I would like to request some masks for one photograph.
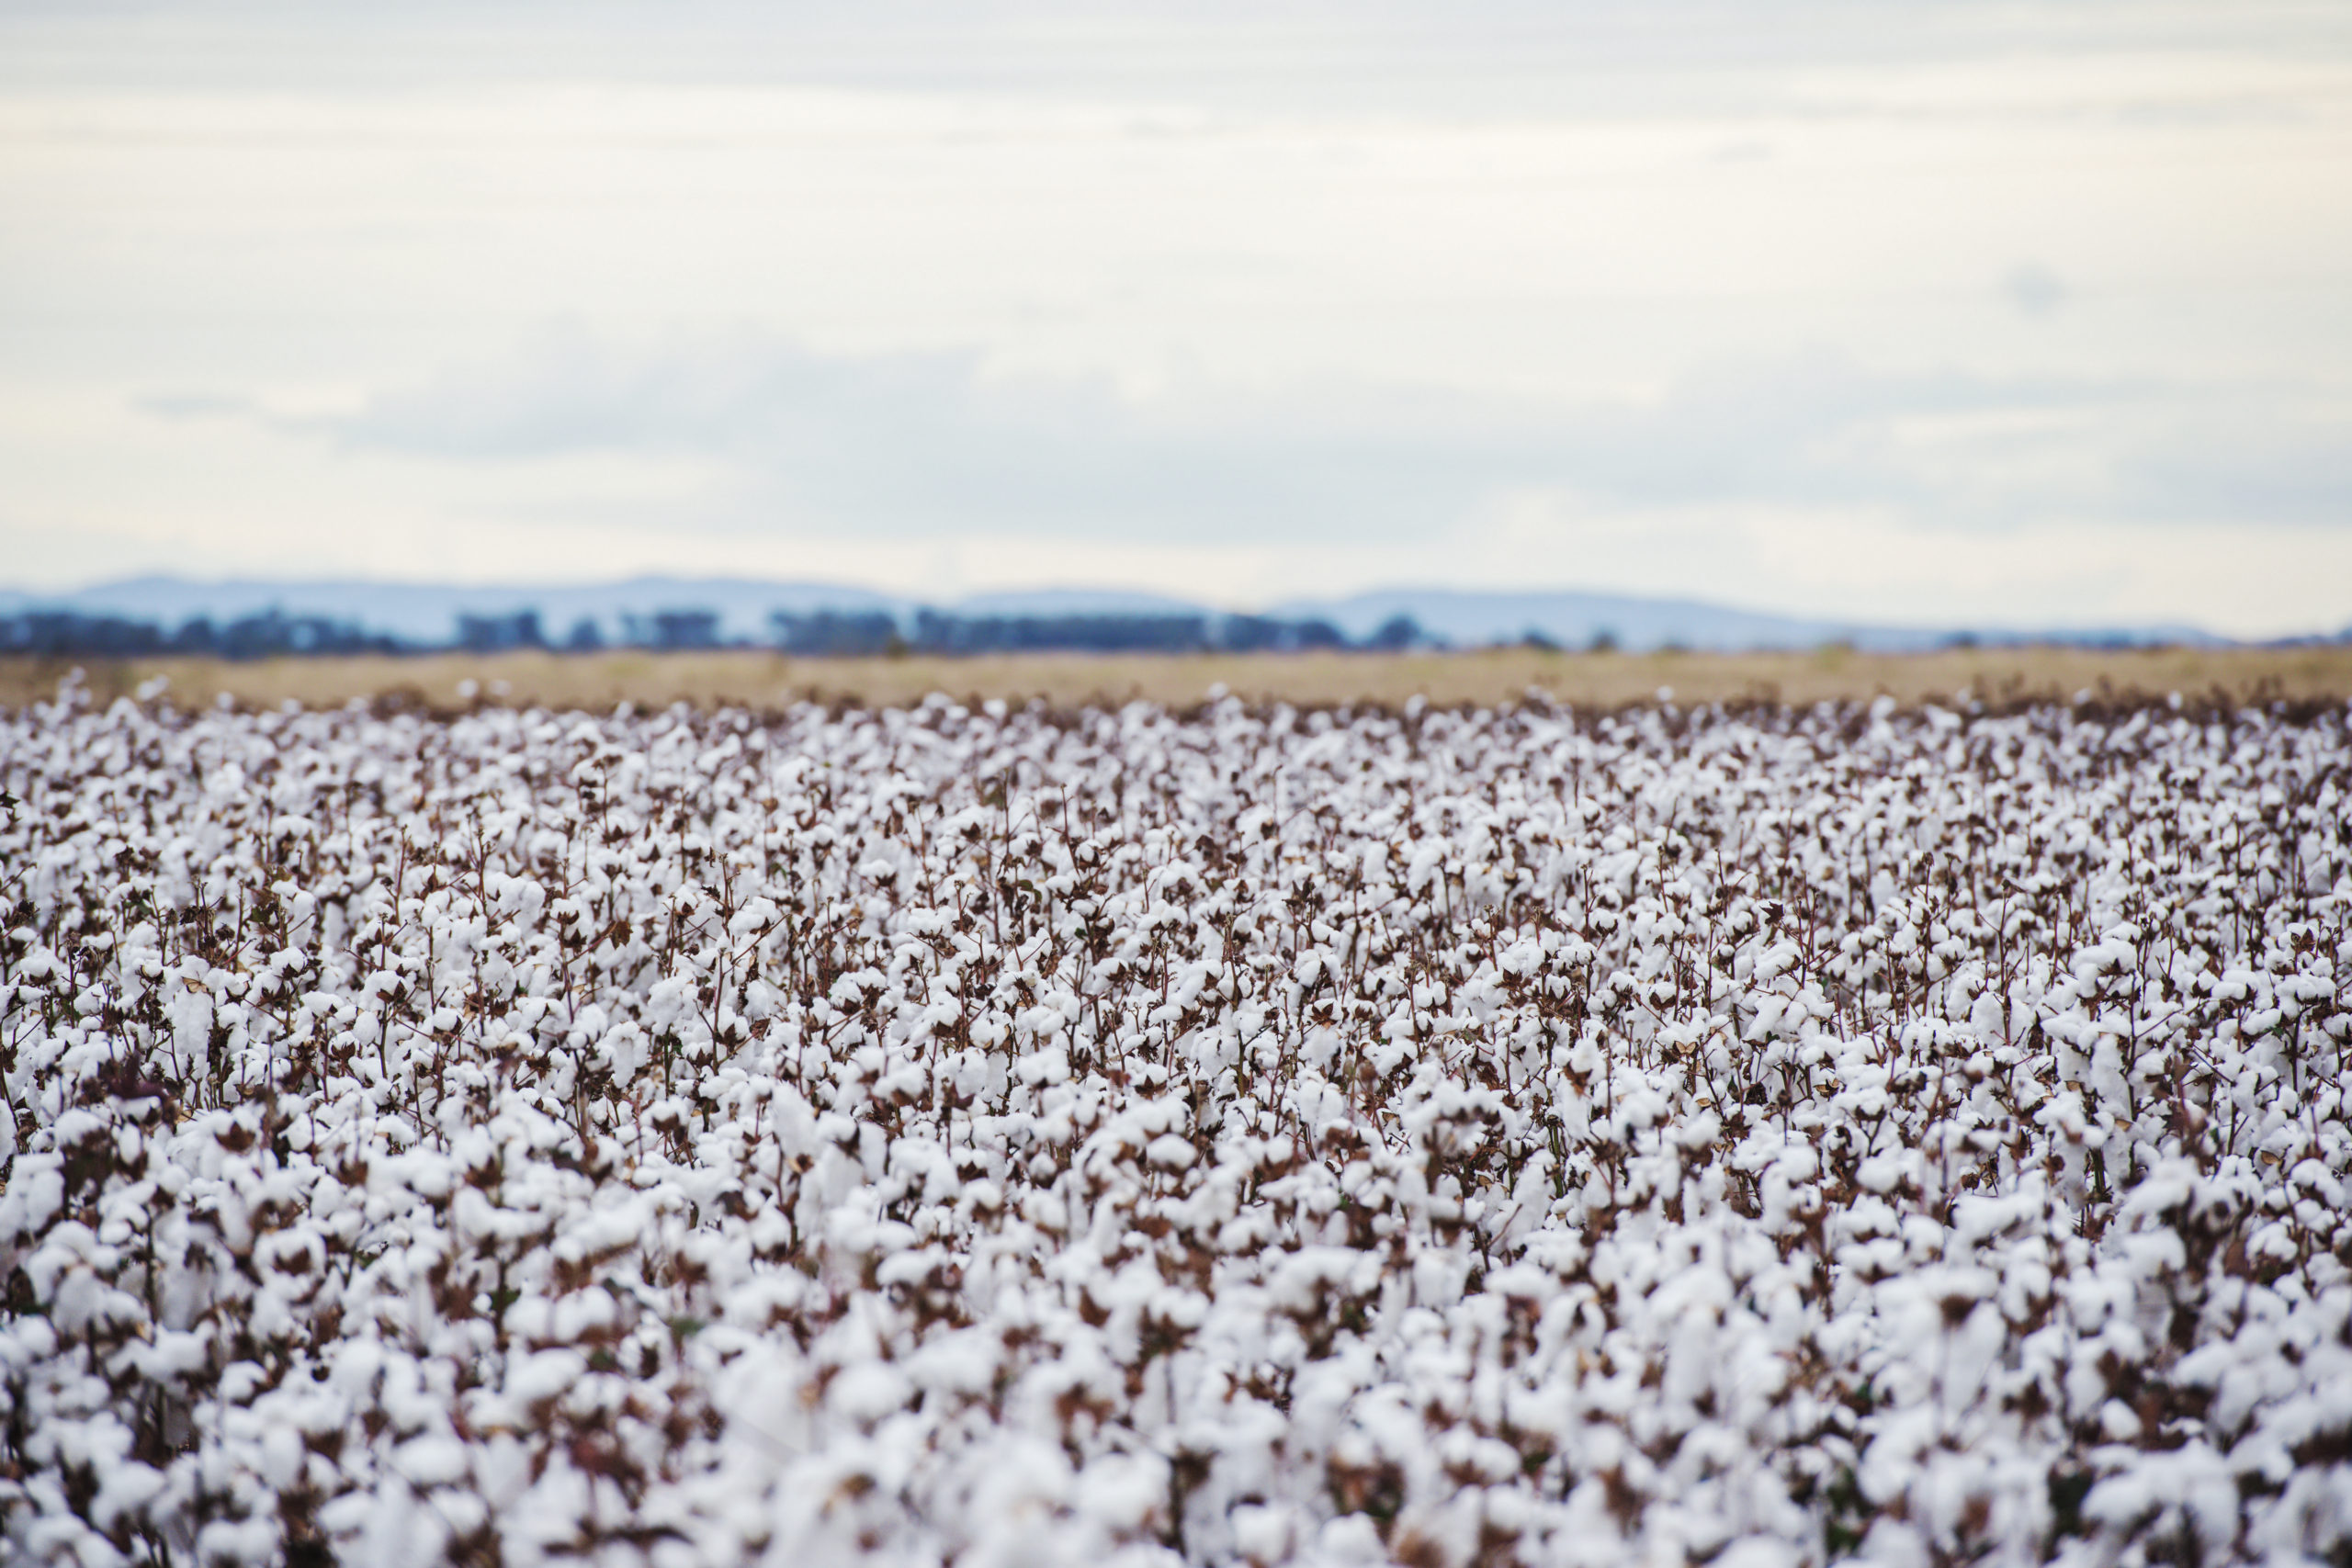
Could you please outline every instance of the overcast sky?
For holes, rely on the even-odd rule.
[[[2352,6],[1845,4],[898,5],[0,6],[0,585],[66,587],[139,572],[576,581],[654,570],[840,580],[932,596],[1053,583],[1148,588],[1233,604],[1393,584],[1670,592],[1779,611],[1943,624],[2190,621],[2245,634],[2352,624]]]

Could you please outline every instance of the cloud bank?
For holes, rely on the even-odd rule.
[[[511,355],[374,392],[343,412],[279,420],[281,427],[357,449],[464,465],[520,465],[589,453],[688,456],[716,463],[729,479],[707,522],[736,525],[749,517],[915,537],[982,529],[1132,539],[1249,540],[1273,529],[1293,539],[1406,540],[1476,522],[1507,497],[1542,491],[1622,514],[1734,505],[1850,510],[2012,537],[2054,522],[2352,525],[2352,451],[2342,423],[2311,388],[2258,384],[2224,389],[2139,380],[1872,370],[1836,352],[1698,371],[1646,400],[1555,404],[1430,389],[1311,389],[1238,394],[1198,384],[1130,395],[1105,380],[997,375],[973,352],[834,356],[762,334],[630,346],[572,330],[541,334]]]

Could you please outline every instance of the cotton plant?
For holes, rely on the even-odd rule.
[[[77,688],[0,722],[0,1556],[56,1563],[1301,1564],[2345,1562],[2352,1551],[2352,1134],[2345,1113],[2352,761],[2344,707],[2125,707],[1507,710],[921,706],[695,712],[175,710],[158,693],[101,709]]]

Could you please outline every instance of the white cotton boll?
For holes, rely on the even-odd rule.
[[[826,1390],[826,1408],[861,1425],[870,1425],[902,1409],[913,1392],[908,1377],[897,1367],[886,1361],[869,1360],[843,1367],[833,1378]]]
[[[1967,1019],[1970,1029],[1976,1036],[1989,1043],[2000,1041],[2004,1033],[2003,1028],[2007,1008],[2001,996],[1988,990],[1978,994],[1970,1004]]]
[[[1067,1051],[1057,1046],[1042,1046],[1022,1055],[1014,1072],[1021,1082],[1033,1087],[1048,1084],[1059,1084],[1069,1081],[1070,1071]]]
[[[164,1490],[168,1481],[164,1473],[145,1464],[117,1456],[100,1468],[100,1485],[90,1505],[92,1518],[105,1529],[116,1529],[124,1517],[146,1506]]]
[[[1302,1559],[1306,1562],[1332,1564],[1334,1568],[1344,1568],[1385,1562],[1389,1560],[1374,1521],[1363,1514],[1345,1514],[1326,1521],[1317,1538],[1313,1551]]]
[[[1059,1234],[1067,1231],[1069,1224],[1067,1206],[1059,1196],[1049,1190],[1033,1189],[1023,1200],[1023,1213],[1030,1224],[1049,1234]]]
[[[1431,1251],[1422,1253],[1415,1259],[1412,1277],[1412,1299],[1417,1305],[1444,1307],[1461,1301],[1473,1263],[1468,1258]]]
[[[1883,1517],[1872,1523],[1864,1539],[1860,1555],[1864,1562],[1885,1568],[1928,1568],[1934,1560],[1919,1530],[1908,1523]]]
[[[1228,1521],[1235,1551],[1247,1561],[1262,1568],[1289,1560],[1296,1532],[1292,1509],[1283,1506],[1244,1505],[1235,1509]]]
[[[512,1398],[526,1406],[559,1397],[570,1390],[587,1371],[587,1359],[578,1352],[568,1348],[549,1348],[510,1360],[503,1390]]]
[[[758,897],[747,902],[729,921],[729,934],[739,939],[767,929],[782,919],[781,912],[773,900],[765,897]]]
[[[1883,1194],[1893,1192],[1904,1179],[1904,1162],[1898,1156],[1880,1155],[1863,1160],[1857,1168],[1856,1180],[1871,1192]]]
[[[1002,1361],[1001,1341],[981,1329],[970,1329],[936,1341],[919,1350],[908,1364],[908,1375],[917,1386],[969,1396],[982,1395],[990,1389]]]
[[[622,1310],[611,1293],[604,1289],[570,1292],[554,1302],[548,1336],[559,1342],[577,1342],[601,1336],[616,1325]]]
[[[1147,1155],[1151,1164],[1164,1170],[1181,1172],[1191,1168],[1197,1159],[1197,1152],[1190,1142],[1172,1134],[1155,1138],[1148,1145]]]
[[[1083,1468],[1075,1478],[1070,1501],[1079,1513],[1121,1532],[1139,1532],[1154,1528],[1164,1515],[1168,1497],[1168,1461],[1153,1454],[1111,1455],[1099,1458]]]
[[[691,976],[680,976],[658,981],[647,995],[643,1009],[643,1017],[647,1022],[660,1028],[673,1025],[692,1010],[695,981]]]
[[[334,1348],[330,1379],[331,1384],[348,1396],[356,1398],[368,1394],[386,1362],[385,1350],[378,1341],[368,1338],[344,1339]]]
[[[1880,1423],[1878,1432],[1866,1450],[1857,1473],[1862,1494],[1874,1503],[1883,1504],[1902,1495],[1917,1472],[1919,1458],[1936,1440],[1941,1415],[1932,1404],[1915,1402],[1889,1412]]]
[[[263,1431],[261,1442],[261,1473],[269,1485],[279,1492],[290,1490],[298,1483],[303,1472],[305,1454],[301,1433],[289,1426],[272,1426]]]
[[[379,1495],[387,1498],[403,1494],[399,1506],[380,1506],[368,1519],[356,1550],[348,1553],[360,1561],[390,1568],[422,1568],[447,1561],[450,1522],[428,1501],[394,1480]]]
[[[1097,1529],[1073,1529],[1068,1510],[1072,1478],[1069,1461],[1059,1446],[1012,1431],[986,1445],[976,1456],[965,1482],[972,1506],[967,1518],[972,1539],[971,1550],[958,1559],[989,1568],[1021,1568],[1026,1564],[1067,1560],[1051,1550],[1057,1545],[1087,1562],[1098,1559],[1101,1544]]]
[[[259,1566],[278,1560],[280,1551],[279,1532],[275,1518],[262,1517],[241,1519],[218,1519],[208,1522],[198,1534],[196,1551],[198,1561],[208,1563],[240,1563]]]

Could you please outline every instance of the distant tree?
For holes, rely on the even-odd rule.
[[[893,644],[901,642],[897,617],[886,611],[847,612],[822,610],[811,613],[772,612],[770,618],[778,648],[794,655],[822,657],[873,657],[889,652]]]
[[[633,639],[656,650],[670,651],[707,649],[720,646],[718,614],[702,608],[657,611],[646,622],[631,616],[631,629],[640,634]]]
[[[1182,653],[1212,647],[1205,618],[1199,615],[1080,615],[1058,616],[965,616],[927,609],[918,612],[913,647],[922,652],[951,655],[1043,651]]]
[[[1589,651],[1596,654],[1608,654],[1619,651],[1620,640],[1612,628],[1604,626],[1595,632],[1588,646]]]
[[[458,644],[469,652],[490,653],[545,647],[538,611],[525,610],[504,615],[479,615],[462,613],[458,618]]]
[[[152,623],[114,616],[90,616],[73,612],[35,611],[0,618],[0,651],[45,657],[135,657],[162,651],[166,642],[159,626]]]
[[[219,629],[207,616],[193,617],[170,633],[156,622],[113,615],[90,615],[70,611],[38,611],[0,617],[0,653],[45,657],[137,658],[168,654],[249,659],[294,655],[401,651],[396,638],[368,633],[356,625],[320,616],[289,617],[274,609],[241,618]]]
[[[1214,643],[1220,651],[1244,653],[1270,650],[1279,648],[1283,624],[1272,618],[1242,615],[1225,616],[1216,626]]]
[[[230,660],[243,660],[260,659],[293,651],[291,626],[280,612],[274,608],[234,619],[222,628],[219,641],[219,653]]]
[[[1238,615],[1224,616],[1216,627],[1212,644],[1221,651],[1238,653],[1269,651],[1291,652],[1346,647],[1345,635],[1326,620],[1286,620],[1281,618]]]
[[[232,660],[294,656],[400,652],[402,647],[395,637],[369,633],[356,624],[321,616],[289,616],[275,607],[232,621],[219,631],[212,651]]]
[[[1424,634],[1415,619],[1408,615],[1398,614],[1384,623],[1366,638],[1362,646],[1368,649],[1377,651],[1404,651],[1425,641]]]

